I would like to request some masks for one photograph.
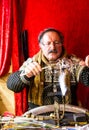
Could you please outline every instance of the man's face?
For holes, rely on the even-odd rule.
[[[50,61],[56,61],[60,56],[62,52],[62,43],[61,43],[59,35],[55,32],[53,31],[49,32],[47,32],[44,34],[40,44],[40,47],[45,57]]]

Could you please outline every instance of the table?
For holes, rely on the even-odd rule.
[[[50,124],[45,123],[41,121],[36,121],[38,120],[31,119],[24,117],[19,116],[14,118],[6,117],[2,117],[0,120],[0,130],[37,130],[35,129],[40,130],[89,130],[89,124],[84,125],[82,126],[78,126],[76,123],[75,126],[64,126],[60,127]]]

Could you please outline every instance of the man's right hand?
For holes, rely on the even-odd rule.
[[[29,78],[33,76],[35,76],[39,74],[42,70],[41,66],[36,62],[32,62],[30,63],[26,66],[25,71],[26,74],[25,75]]]

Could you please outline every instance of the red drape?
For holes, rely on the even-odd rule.
[[[0,3],[0,19],[1,19],[0,24],[0,55],[0,76],[2,76],[7,73],[9,69],[11,64],[11,60],[12,60],[12,64],[13,72],[14,72],[19,69],[20,66],[24,60],[22,52],[21,37],[20,38],[22,22],[21,21],[20,1],[16,0],[2,0],[3,1],[0,1],[1,5]],[[17,94],[15,94],[15,114],[17,115],[21,115],[23,113],[27,110],[27,91],[25,88],[23,91]]]
[[[21,13],[20,1],[16,0],[14,0],[13,3],[13,45],[12,50],[13,48],[12,53],[12,58],[13,72],[14,72],[19,69],[20,66],[24,60],[24,58],[22,52],[22,46],[21,39],[21,35],[22,29],[21,31],[22,25],[22,20],[21,15],[22,11]],[[18,93],[15,94],[15,106],[16,110],[15,108],[16,112],[15,110],[16,115],[20,115],[26,111],[27,109],[27,105],[28,101],[27,96],[27,92],[26,87],[22,92]]]
[[[12,59],[13,72],[14,72],[19,69],[19,68],[23,61],[23,56],[21,46],[21,41],[20,37],[21,31],[26,30],[28,30],[28,44],[29,56],[33,56],[39,49],[39,46],[37,40],[38,35],[41,30],[48,27],[54,27],[60,30],[64,33],[65,39],[65,43],[64,43],[66,48],[69,53],[73,53],[80,57],[84,59],[87,54],[89,54],[88,48],[89,44],[89,36],[88,38],[89,32],[89,23],[88,25],[89,18],[89,14],[88,16],[89,9],[88,4],[89,6],[89,1],[87,0],[68,0],[70,1],[62,0],[38,0],[40,1],[32,0],[2,0],[0,5],[1,9],[0,10],[1,13],[0,18],[2,19],[0,22],[0,38],[1,36],[0,43],[0,75],[3,75],[8,71],[10,64],[11,57]],[[15,97],[16,115],[20,115],[26,111],[27,109],[27,93],[25,89],[20,93],[16,94],[15,93]],[[82,101],[83,107],[89,108],[89,101],[88,103],[89,96],[88,98],[89,92],[89,88],[81,85],[78,88],[78,93],[77,91],[78,99]],[[12,54],[11,52],[12,49]]]
[[[11,9],[11,4],[12,4],[11,0],[8,1],[2,0],[2,3],[0,4],[2,8],[1,8],[0,12],[1,10],[1,14],[0,19],[1,17],[0,24],[0,76],[2,76],[8,72],[10,65],[11,59],[10,61],[11,57],[11,52],[12,46],[11,44],[12,38],[10,37],[12,28],[11,18],[12,14]]]

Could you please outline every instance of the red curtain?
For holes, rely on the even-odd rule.
[[[0,18],[1,18],[0,22],[1,20],[0,25],[0,76],[2,76],[8,72],[10,66],[11,60],[10,61],[11,57],[12,44],[11,46],[12,37],[9,36],[11,36],[12,24],[11,18],[12,14],[11,9],[11,4],[12,4],[11,0],[7,1],[3,0],[1,4],[0,5],[2,7],[0,11],[1,11],[1,15]]]
[[[89,52],[89,48],[88,50],[89,42],[89,36],[88,38],[89,32],[89,23],[88,25],[89,18],[89,14],[88,16],[89,9],[88,4],[89,6],[89,1],[87,0],[68,0],[70,1],[62,0],[38,0],[40,1],[32,0],[1,0],[0,3],[0,15],[0,45],[0,75],[4,75],[9,69],[11,59],[12,59],[12,63],[13,71],[14,72],[19,69],[20,66],[24,60],[22,50],[21,40],[20,36],[22,31],[27,30],[28,32],[28,46],[29,56],[33,56],[39,49],[39,46],[37,40],[38,35],[41,30],[48,27],[54,27],[60,30],[64,33],[65,38],[65,42],[64,44],[66,48],[69,53],[73,53],[80,57],[84,59],[87,54],[88,56]],[[20,115],[26,111],[27,109],[27,93],[25,88],[21,93],[15,94],[15,99],[16,115]],[[82,103],[83,107],[85,107],[89,109],[89,101],[88,103],[89,96],[88,98],[89,92],[89,88],[84,86],[80,85],[77,92],[78,98]]]
[[[12,55],[12,62],[13,72],[14,72],[19,69],[19,68],[24,60],[24,58],[22,50],[21,36],[22,30],[22,15],[20,1],[16,0],[14,0],[13,3],[13,40]],[[27,107],[28,99],[27,92],[26,88],[21,92],[19,93],[15,93],[15,109],[16,107],[15,111],[16,115],[20,115],[26,111],[28,106]]]
[[[21,25],[22,27],[21,13],[20,9],[21,9],[20,5],[20,1],[16,0],[3,0],[1,1],[0,2],[0,20],[0,52],[0,76],[1,76],[5,75],[8,71],[10,67],[12,60],[12,64],[13,72],[14,72],[19,69],[20,66],[24,60],[23,53],[22,53],[21,36]],[[17,94],[15,94],[15,113],[16,115],[20,115],[26,111],[27,109],[27,91],[25,88],[23,91]]]

